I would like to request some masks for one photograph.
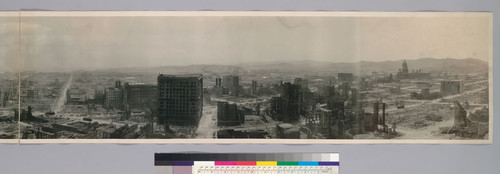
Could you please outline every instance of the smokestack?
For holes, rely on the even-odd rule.
[[[379,125],[379,102],[375,102],[373,106],[373,116],[371,122],[372,125],[370,125],[372,131],[376,130],[377,128],[378,123]]]
[[[382,103],[382,125],[385,125],[385,113],[386,103]]]

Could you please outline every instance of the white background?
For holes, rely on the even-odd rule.
[[[494,145],[167,145],[145,144],[124,145],[110,144],[48,144],[38,145],[0,144],[0,174],[52,174],[57,173],[66,174],[114,173],[125,174],[153,174],[154,152],[163,152],[198,151],[207,152],[340,152],[340,172],[346,174],[376,173],[393,174],[441,174],[446,173],[461,174],[500,173],[500,132],[495,130]],[[500,11],[500,0],[420,0],[416,1],[406,0],[338,0],[334,1],[318,0],[279,0],[275,1],[261,0],[246,1],[226,0],[211,1],[207,0],[186,0],[182,1],[164,0],[90,0],[83,1],[61,0],[20,0],[14,1],[0,0],[0,10],[17,10],[21,9],[38,10],[191,10],[218,10],[231,11],[246,10],[295,11],[314,11],[318,10],[327,11],[491,11],[495,12],[494,21],[494,43],[499,43],[500,23],[498,15]],[[494,69],[494,108],[498,112],[500,103],[499,88],[500,82],[497,76],[500,69]],[[500,67],[499,57],[495,51],[493,63],[494,67]],[[500,120],[497,116],[493,125],[500,125]],[[499,50],[498,44],[494,44],[494,50]]]

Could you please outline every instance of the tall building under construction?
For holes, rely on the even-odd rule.
[[[203,112],[203,75],[167,75],[161,74],[157,77],[158,87],[158,123],[166,125],[193,126],[197,126]]]

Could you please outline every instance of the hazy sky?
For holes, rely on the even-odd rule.
[[[149,66],[202,64],[233,64],[245,62],[283,60],[309,60],[339,62],[375,61],[409,59],[429,57],[438,58],[477,58],[487,61],[490,53],[489,19],[476,17],[296,17],[218,17],[214,16],[206,17],[167,17],[23,17],[21,24],[21,52],[23,59],[23,70],[48,71],[56,71],[62,67],[66,69],[96,69],[116,67]],[[5,39],[0,39],[0,69],[17,61],[17,19],[9,20],[0,17],[0,37]]]
[[[2,17],[0,14],[0,72],[8,71],[9,72],[17,72],[18,68],[18,60],[19,44],[18,40],[19,36],[18,28],[19,28],[18,17]]]

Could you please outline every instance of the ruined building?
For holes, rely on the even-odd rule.
[[[230,95],[239,95],[240,91],[239,78],[239,76],[227,75],[229,76],[223,76],[222,79],[222,86],[228,89]]]
[[[392,83],[394,80],[394,78],[392,74],[388,74],[390,75],[386,77],[380,77],[375,80],[375,82],[380,83]]]
[[[329,99],[327,103],[327,109],[331,111],[334,116],[335,119],[343,119],[345,114],[345,102],[343,100],[339,99]]]
[[[335,118],[333,118],[333,115],[331,111],[325,108],[320,107],[322,106],[317,106],[313,114],[310,115],[306,120],[306,122],[310,124],[314,124],[315,128],[320,129],[328,129],[333,125],[334,125]]]
[[[347,99],[349,96],[351,89],[351,84],[347,82],[344,82],[338,86],[339,96],[345,99]]]
[[[437,92],[430,92],[429,88],[425,88],[423,89],[422,89],[420,94],[416,92],[412,92],[410,96],[411,99],[420,100],[431,100],[436,99],[441,97],[441,93]]]
[[[367,91],[372,89],[372,85],[371,82],[368,81],[364,78],[363,77],[359,83],[360,88],[359,86],[360,91]]]
[[[217,125],[220,126],[234,126],[243,124],[245,120],[244,112],[238,109],[236,104],[230,104],[227,102],[218,102],[217,105]]]
[[[327,86],[325,86],[323,92],[323,96],[325,96],[327,98],[334,98],[336,95],[336,90],[335,86],[331,85]]]
[[[118,88],[107,88],[105,91],[105,101],[104,106],[107,108],[121,108],[122,106],[122,90]]]
[[[281,94],[281,97],[283,97],[284,106],[285,116],[282,121],[287,122],[293,122],[298,121],[300,117],[301,101],[301,87],[298,85],[293,84],[289,83],[284,83],[283,88],[283,90]]]
[[[258,85],[257,81],[253,80],[252,81],[251,90],[251,94],[255,95],[256,94],[259,92],[257,91],[258,89]]]
[[[474,121],[467,118],[467,112],[461,105],[457,100],[453,104],[454,126],[449,131],[448,129],[448,133],[452,133],[456,135],[461,137],[474,138],[485,138],[489,131],[489,125],[483,112],[489,112],[484,108],[473,114],[471,113],[469,116],[470,118],[476,120]],[[477,117],[479,116],[475,114],[484,115]]]
[[[225,94],[228,94],[229,93],[228,89],[223,86],[222,85],[222,78],[216,78],[215,81],[216,79],[216,84],[212,89],[212,93],[216,96],[221,96]]]
[[[126,108],[134,109],[147,107],[149,106],[156,105],[157,93],[157,86],[155,85],[140,83],[125,83],[123,87],[123,103]]]
[[[299,78],[295,78],[294,83],[295,84],[300,86],[303,91],[307,91],[309,88],[309,81],[306,79]]]
[[[341,82],[347,82],[352,83],[354,80],[354,75],[351,73],[338,73],[338,81]]]
[[[471,118],[471,121],[484,122],[488,123],[489,121],[489,110],[485,105],[482,109],[476,110],[473,114],[472,111],[469,115],[470,120]]]
[[[379,116],[377,111],[377,116],[375,117],[378,117],[378,125],[380,126],[379,131],[381,128],[381,131],[386,132],[388,131],[388,126],[386,124],[386,115],[385,111],[386,109],[386,103],[381,103],[381,106],[382,114]]]
[[[270,113],[271,117],[275,120],[283,120],[284,113],[285,113],[284,109],[284,105],[283,98],[281,97],[273,97],[271,98],[270,107]]]
[[[344,133],[346,129],[346,125],[345,124],[347,123],[346,119],[345,104],[344,100],[340,99],[329,99],[327,103],[327,109],[331,111],[332,116],[328,121],[335,124],[332,124],[327,137],[330,138],[344,138]]]
[[[84,89],[76,88],[71,88],[66,91],[66,104],[84,104],[86,100],[86,92]]]
[[[441,81],[441,93],[446,96],[447,95],[452,95],[459,94],[460,92],[460,81]]]
[[[454,104],[454,113],[453,111],[454,119],[454,126],[467,126],[469,121],[467,118],[467,113],[466,111],[461,105],[458,101],[455,101]]]
[[[293,122],[298,121],[300,117],[301,105],[301,86],[297,85],[286,82],[288,83],[283,83],[279,98],[274,96],[271,100],[271,116],[276,120],[285,122],[289,123]]]
[[[203,109],[203,75],[167,75],[161,74],[157,77],[158,85],[158,123],[166,125],[196,126],[197,126],[200,118],[201,118]]]
[[[386,104],[384,103],[376,102],[374,103],[373,104],[373,114],[368,113],[364,113],[364,127],[365,131],[375,131],[379,129],[378,126],[381,125],[383,129],[387,129],[387,127],[385,123],[386,113],[385,115]]]
[[[120,80],[115,82],[115,87],[106,88],[105,91],[105,97],[104,106],[107,108],[121,108],[123,103],[123,93]]]
[[[300,139],[300,132],[299,127],[294,126],[290,124],[288,124],[284,123],[286,124],[278,124],[276,127],[276,138],[283,139]]]
[[[4,97],[3,97],[5,93],[2,93],[1,88],[0,90],[0,107],[4,107],[3,103],[4,99]]]

